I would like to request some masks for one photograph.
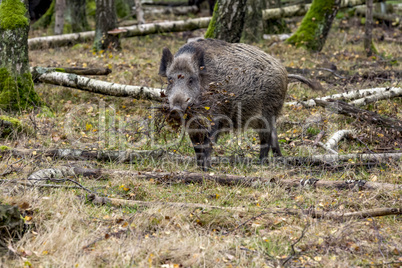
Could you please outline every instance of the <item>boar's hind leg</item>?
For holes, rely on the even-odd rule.
[[[260,139],[260,160],[262,164],[268,157],[269,152],[272,147],[273,155],[276,156],[282,156],[279,146],[276,127],[276,120],[274,116],[266,116],[267,121],[268,125],[266,125],[258,131],[258,132]]]
[[[276,127],[276,123],[274,118],[273,117],[274,122],[273,120],[271,135],[271,146],[273,153],[273,154],[275,157],[282,156],[282,154],[279,146],[277,132]]]
[[[258,132],[260,140],[260,160],[262,164],[268,158],[268,154],[271,146],[271,134],[269,131],[265,130],[260,130]]]

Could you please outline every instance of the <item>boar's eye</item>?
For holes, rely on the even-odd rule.
[[[193,82],[193,78],[191,76],[189,79],[189,84],[192,84]]]

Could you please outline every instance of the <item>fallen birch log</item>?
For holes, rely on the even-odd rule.
[[[127,27],[120,27],[119,30],[125,30],[125,32],[120,34],[120,37],[129,37],[161,33],[168,32],[176,32],[189,31],[202,28],[207,28],[211,19],[210,17],[203,17],[205,18],[200,18],[177,21],[144,24]],[[56,47],[65,46],[77,43],[90,41],[94,39],[95,31],[90,31],[86,32],[52,36],[40,37],[28,39],[28,44],[30,49],[39,49],[43,47]]]
[[[200,209],[208,209],[212,210],[215,209],[239,212],[264,212],[264,214],[272,213],[273,214],[284,214],[300,216],[308,216],[315,218],[339,220],[353,218],[359,218],[376,217],[392,215],[398,215],[402,214],[402,208],[381,208],[352,212],[345,212],[323,211],[312,209],[303,210],[299,209],[279,208],[258,209],[242,207],[227,207],[217,206],[195,203],[180,203],[174,202],[152,201],[148,201],[128,200],[122,199],[101,197],[93,194],[87,196],[87,199],[95,204],[102,205],[110,205],[118,207],[124,206],[129,207],[153,207],[158,206],[182,208]]]
[[[159,1],[145,0],[141,0],[141,2],[143,5],[160,6],[169,6],[173,7],[182,6],[186,6],[188,5],[188,1]]]
[[[311,4],[301,4],[297,5],[294,5],[286,7],[280,8],[266,9],[262,11],[262,16],[264,20],[274,19],[278,19],[286,17],[300,16],[304,16],[307,12],[311,6]],[[342,8],[352,7],[365,4],[366,0],[342,0],[340,6]],[[373,2],[379,2],[375,0],[374,0]]]
[[[170,161],[176,163],[195,163],[195,157],[183,156],[168,153],[162,150],[150,151],[145,150],[125,151],[95,151],[75,149],[45,149],[41,150],[29,149],[9,149],[0,151],[0,155],[10,154],[16,157],[33,157],[35,156],[50,157],[54,159],[75,160],[117,161],[121,163],[141,163],[141,161]],[[401,161],[402,153],[379,153],[377,154],[353,154],[337,155],[331,154],[319,155],[315,155],[303,157],[277,157],[269,160],[275,165],[290,165],[294,166],[307,165],[322,165],[333,164],[338,162],[359,161],[373,161],[377,162],[388,161]],[[212,157],[210,161],[214,164],[227,164],[252,165],[260,165],[259,159],[245,158],[234,156],[230,157]]]
[[[354,135],[356,133],[352,130],[341,130],[339,131],[338,131],[331,136],[325,144],[328,147],[332,149],[334,149],[337,145],[341,139],[342,139],[345,137],[350,137]]]
[[[90,68],[68,67],[30,67],[30,71],[34,80],[41,75],[45,73],[57,72],[74,74],[79,75],[106,75],[111,74],[112,70],[108,68]]]
[[[117,84],[71,74],[60,72],[47,72],[46,68],[36,67],[32,69],[34,79],[40,82],[74,88],[95,93],[119,97],[130,97],[138,99],[147,99],[162,102],[161,94],[163,89]],[[402,92],[402,88],[394,87],[389,88],[381,88],[365,89],[353,91],[317,98],[316,100],[341,99],[347,100],[360,99],[352,104],[363,105],[379,100],[401,96]],[[313,107],[317,105],[314,98],[307,101],[295,102],[285,102],[285,106],[296,106],[301,105],[305,107]],[[92,71],[82,71],[86,74],[93,74]],[[110,69],[105,69],[105,73]],[[100,71],[102,69],[94,69]]]
[[[387,94],[384,92],[396,92],[399,94],[398,92],[402,91],[402,88],[396,87],[391,87],[389,88],[377,88],[357,90],[345,92],[346,93],[334,94],[329,96],[321,97],[315,99],[311,99],[306,101],[296,102],[285,102],[286,107],[287,106],[296,106],[301,105],[305,107],[314,107],[317,105],[315,101],[316,100],[320,100],[325,101],[329,99],[334,99],[351,100],[363,98],[368,97],[366,96],[376,95],[376,96],[380,94],[382,95]],[[395,93],[391,93],[389,94],[393,94]]]
[[[163,91],[160,89],[146,87],[125,85],[98,80],[73,74],[57,72],[52,72],[48,73],[44,73],[36,77],[36,80],[45,83],[62,86],[74,88],[95,93],[119,97],[131,97],[137,99],[144,99],[156,101],[162,101],[161,92]]]
[[[194,6],[179,6],[173,7],[169,6],[164,8],[144,8],[144,13],[147,15],[155,16],[165,14],[165,15],[172,14],[177,16],[182,15],[186,15],[190,13],[197,13],[199,10],[197,6],[193,5]]]
[[[28,178],[28,180],[46,180],[50,175],[54,180],[58,175],[61,179],[66,176],[80,176],[96,178],[103,177],[121,177],[125,176],[157,181],[161,183],[195,183],[214,182],[223,185],[233,186],[240,185],[246,187],[254,187],[264,185],[277,185],[285,187],[303,187],[324,188],[349,189],[358,188],[362,190],[393,190],[402,189],[402,184],[379,183],[360,180],[332,181],[326,181],[315,179],[281,179],[243,176],[224,174],[214,174],[190,172],[178,172],[174,173],[164,172],[151,172],[101,169],[91,169],[75,167],[61,167],[59,168],[45,169],[34,172]]]
[[[380,91],[375,94],[371,95],[349,102],[349,104],[357,106],[361,106],[381,100],[395,98],[393,97],[398,97],[402,96],[402,88],[391,88],[388,90],[384,91]]]
[[[316,99],[315,101],[319,106],[327,108],[336,113],[346,115],[357,119],[363,121],[373,124],[393,129],[399,132],[402,132],[402,121],[396,119],[383,117],[378,114],[377,113],[361,109],[347,103],[341,101],[329,99],[330,100],[326,101]]]
[[[376,19],[389,22],[392,23],[392,26],[398,26],[400,23],[402,19],[402,17],[398,16],[394,14],[389,14],[377,12],[373,12],[373,18]],[[358,5],[360,6],[355,6],[354,9],[356,13],[357,14],[361,16],[366,16],[366,6],[364,5]]]

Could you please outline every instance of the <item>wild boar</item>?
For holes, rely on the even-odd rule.
[[[314,83],[303,77],[295,75],[288,75],[283,65],[276,59],[255,47],[250,45],[238,43],[228,43],[220,40],[208,39],[202,39],[182,46],[174,56],[168,48],[164,48],[160,64],[159,73],[162,77],[167,77],[168,83],[165,94],[172,118],[182,119],[193,144],[198,165],[206,171],[210,166],[210,158],[213,143],[215,143],[220,133],[236,129],[244,130],[250,127],[257,131],[260,139],[260,161],[266,159],[271,148],[274,156],[282,156],[279,146],[276,127],[276,119],[280,114],[285,99],[288,82],[288,78],[295,78],[307,84],[311,87],[315,87]]]

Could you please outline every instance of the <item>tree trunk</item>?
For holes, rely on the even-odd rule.
[[[105,50],[109,48],[119,48],[120,46],[119,39],[118,35],[112,35],[107,32],[117,28],[117,19],[115,5],[114,0],[96,0],[96,23],[95,38],[93,47],[95,51]]]
[[[246,4],[247,0],[218,0],[215,5],[213,16],[205,36],[207,38],[213,38],[223,40],[228,42],[233,43],[239,42],[242,35],[243,30],[246,11]]]
[[[64,16],[66,9],[66,0],[56,0],[56,5],[55,10],[56,8],[55,26],[54,31],[55,35],[58,35],[63,34],[64,24]]]
[[[373,53],[373,47],[374,47],[372,38],[373,20],[373,0],[366,0],[366,14],[365,29],[364,44],[364,48],[368,57],[370,57]]]
[[[138,24],[140,25],[141,24],[145,24],[144,15],[144,14],[141,4],[141,0],[135,0],[136,15]]]
[[[341,3],[341,0],[313,0],[312,5],[303,19],[301,25],[297,31],[285,42],[296,45],[298,47],[302,46],[312,51],[321,51],[325,43],[328,34],[332,24],[332,22],[336,15]]]
[[[86,0],[70,0],[68,1],[70,18],[71,28],[72,32],[82,32],[90,29],[87,19],[86,12]]]
[[[245,19],[243,31],[242,36],[242,42],[259,42],[263,36],[264,30],[262,17],[263,3],[264,0],[248,0],[247,2]]]
[[[26,3],[22,0],[12,0],[0,1],[0,109],[11,110],[23,110],[37,105],[41,103],[40,99],[34,89],[32,79],[29,68],[28,49],[28,42],[29,20],[27,17],[28,13],[26,7]]]

